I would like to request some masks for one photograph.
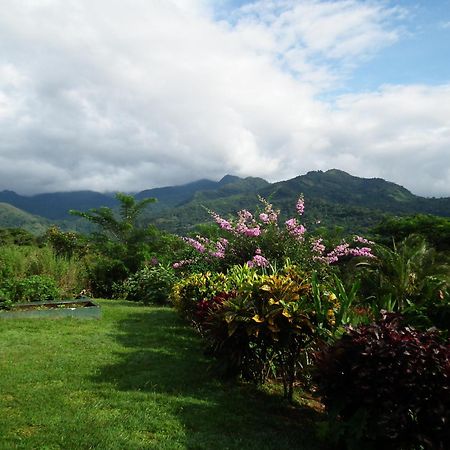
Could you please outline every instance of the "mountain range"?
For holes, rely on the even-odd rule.
[[[159,202],[150,205],[145,213],[144,220],[155,224],[161,229],[182,234],[193,230],[198,224],[210,221],[208,210],[213,210],[225,216],[244,208],[252,210],[259,204],[258,195],[266,198],[282,211],[285,217],[295,213],[295,203],[300,194],[304,194],[306,205],[305,222],[317,226],[339,226],[350,232],[362,231],[374,225],[387,215],[399,215],[423,213],[450,217],[450,198],[426,198],[415,195],[403,187],[379,178],[370,179],[357,177],[336,169],[325,171],[315,171],[284,181],[270,183],[261,178],[250,177],[244,178],[227,175],[219,181],[204,179],[183,185],[149,189],[134,194],[137,199],[155,197]],[[102,206],[114,208],[117,204],[113,194],[105,194],[91,191],[61,192],[23,196],[11,191],[1,191],[0,196],[0,227],[22,227],[38,234],[53,222],[65,229],[87,230],[86,224],[67,212],[72,209],[84,211]]]

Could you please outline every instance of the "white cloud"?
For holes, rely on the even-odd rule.
[[[402,12],[381,2],[337,1],[264,1],[248,5],[218,22],[208,1],[183,0],[158,2],[106,0],[60,0],[34,1],[3,0],[0,27],[1,56],[0,65],[0,187],[25,192],[84,189],[107,190],[138,190],[160,185],[177,184],[204,177],[219,178],[226,173],[261,176],[273,181],[301,174],[308,170],[338,167],[360,175],[382,176],[423,194],[450,194],[448,161],[450,96],[448,87],[405,86],[383,87],[378,92],[343,96],[333,104],[320,100],[318,95],[345,81],[346,73],[374,52],[400,38],[399,32],[390,22]]]

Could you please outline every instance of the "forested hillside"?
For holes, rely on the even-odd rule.
[[[148,210],[143,218],[144,222],[153,223],[163,230],[183,234],[193,230],[197,225],[210,221],[208,210],[213,210],[225,216],[244,208],[252,210],[259,206],[258,195],[268,199],[287,216],[293,212],[293,205],[302,192],[309,207],[304,221],[311,227],[340,227],[349,232],[364,231],[380,222],[384,218],[396,215],[427,214],[450,217],[450,198],[426,198],[415,195],[403,187],[379,178],[369,179],[357,177],[336,169],[325,171],[315,171],[284,181],[270,183],[260,178],[249,177],[245,178],[228,175],[217,181],[205,179],[179,186],[171,186],[146,190],[134,194],[137,200],[154,196],[157,200]],[[10,191],[2,191],[0,195],[0,201],[42,218],[34,217],[25,228],[36,231],[47,226],[50,221],[59,225],[64,229],[80,229],[80,222],[68,213],[70,209],[85,211],[103,206],[114,207],[118,204],[111,195],[88,191],[42,194],[26,197]],[[21,226],[17,209],[4,209],[0,221],[0,227]],[[22,217],[29,217],[23,212]]]

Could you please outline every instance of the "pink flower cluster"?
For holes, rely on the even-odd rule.
[[[241,210],[238,214],[239,219],[236,225],[234,226],[228,220],[224,219],[214,212],[210,211],[211,215],[220,228],[234,233],[244,235],[250,237],[258,237],[261,233],[261,228],[255,220],[250,212],[246,210]]]
[[[305,205],[303,196],[302,196],[297,200],[296,207],[297,212],[300,216],[304,214]]]
[[[200,253],[207,253],[212,256],[218,258],[224,258],[226,249],[228,244],[228,240],[224,238],[219,238],[218,242],[213,242],[206,238],[200,236],[196,236],[196,239],[186,237],[182,239]]]
[[[337,262],[340,258],[348,256],[357,257],[363,257],[372,258],[376,257],[372,254],[371,248],[367,247],[361,247],[351,248],[348,243],[344,242],[338,246],[321,259],[329,264]]]
[[[200,240],[199,237],[197,235],[198,240],[192,238],[186,237],[183,238],[184,241],[199,252],[202,253],[203,253],[206,251],[206,247],[199,241]],[[205,238],[201,238],[201,240],[205,241],[206,240]]]
[[[325,250],[325,245],[322,243],[324,239],[320,238],[312,242],[311,249],[314,253],[321,255],[323,255],[323,254]]]
[[[211,216],[212,216],[215,221],[219,226],[220,228],[228,231],[232,231],[234,229],[233,228],[230,222],[225,219],[224,219],[218,214],[212,211],[209,211]]]
[[[265,224],[277,224],[278,218],[278,216],[280,212],[279,210],[275,211],[272,204],[268,203],[267,200],[260,196],[258,196],[259,200],[264,206],[264,212],[259,215],[259,219]]]
[[[240,210],[238,214],[239,219],[236,225],[235,230],[236,233],[244,235],[248,237],[256,237],[260,236],[261,232],[260,227],[254,219],[252,214],[246,210]]]
[[[361,243],[365,244],[372,245],[375,243],[373,242],[368,240],[363,237],[356,235],[353,239],[354,242]]]
[[[220,238],[215,244],[215,249],[209,252],[210,255],[217,258],[222,259],[225,257],[225,252],[228,244],[228,240],[224,238]]]
[[[186,265],[192,264],[195,261],[192,259],[185,259],[187,260],[183,260],[173,263],[172,267],[175,269],[177,269],[181,268]]]
[[[286,228],[289,233],[290,234],[297,239],[302,240],[303,236],[306,231],[306,229],[303,225],[299,224],[295,218],[288,219],[285,223]]]
[[[252,259],[253,260],[247,261],[247,265],[250,267],[259,267],[263,268],[269,266],[269,262],[262,254],[261,249],[257,248],[259,249],[256,249],[255,254]]]

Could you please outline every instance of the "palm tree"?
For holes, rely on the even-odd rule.
[[[93,233],[91,238],[96,248],[104,255],[117,260],[121,260],[131,272],[136,271],[147,256],[151,239],[154,238],[154,231],[149,227],[141,227],[138,221],[139,217],[147,205],[156,201],[154,198],[148,198],[138,201],[132,196],[117,192],[116,197],[120,204],[117,212],[109,207],[104,207],[92,209],[87,212],[82,212],[71,209],[70,213],[81,217],[99,226],[98,232]]]

